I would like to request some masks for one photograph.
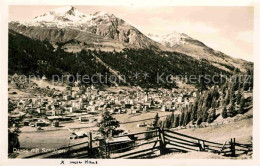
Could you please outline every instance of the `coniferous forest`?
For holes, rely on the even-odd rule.
[[[204,91],[196,98],[195,102],[190,105],[182,110],[181,114],[177,115],[173,113],[164,120],[160,121],[158,125],[162,127],[170,128],[171,127],[185,126],[190,123],[192,125],[199,125],[203,122],[212,123],[218,116],[222,116],[223,120],[229,117],[231,118],[239,114],[243,114],[252,109],[253,105],[253,96],[247,94],[252,93],[253,87],[253,74],[249,70],[245,77],[243,77],[237,73],[234,72],[234,75],[230,79],[230,80],[225,83],[221,86],[213,86],[209,89]],[[238,80],[241,79],[241,81]]]
[[[63,43],[58,43],[58,47],[54,48],[52,44],[46,41],[42,41],[31,39],[9,29],[9,74],[14,74],[14,73],[27,75],[39,75],[41,78],[44,74],[48,79],[52,79],[52,75],[73,75],[76,77],[77,74],[82,75],[87,75],[91,76],[97,74],[105,75],[109,77],[111,74],[109,68],[116,70],[120,75],[124,75],[127,83],[131,85],[138,85],[147,88],[151,87],[156,88],[160,87],[167,88],[176,87],[176,80],[172,79],[167,81],[166,78],[168,75],[185,77],[196,76],[196,79],[191,82],[187,79],[184,83],[193,84],[201,91],[202,91],[215,84],[219,85],[224,83],[220,81],[221,74],[229,76],[233,74],[216,67],[206,60],[199,60],[177,52],[157,52],[147,49],[124,49],[121,51],[114,51],[110,52],[98,50],[83,50],[77,53],[72,53],[66,52],[62,49]],[[209,79],[208,82],[205,82],[206,78],[201,78],[198,76],[208,76],[208,79],[214,75],[215,77],[215,82]],[[97,61],[96,56],[108,65],[105,66]],[[158,76],[161,76],[163,81],[157,80]],[[107,85],[111,85],[111,82],[106,82]],[[119,83],[124,86],[124,81]],[[138,72],[138,79],[135,77]]]

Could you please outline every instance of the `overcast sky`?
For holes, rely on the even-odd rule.
[[[252,61],[253,59],[253,28],[254,14],[253,7],[127,7],[117,6],[113,7],[109,6],[74,6],[80,11],[87,14],[92,14],[98,11],[106,11],[113,14],[118,17],[123,19],[137,28],[145,34],[151,33],[154,34],[166,34],[175,31],[185,33],[190,36],[203,42],[210,47],[223,52],[231,56]],[[51,10],[62,6],[9,6],[9,20],[24,21],[32,19],[36,16],[43,14]]]

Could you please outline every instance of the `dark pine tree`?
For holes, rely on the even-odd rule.
[[[243,96],[240,101],[240,107],[238,111],[239,114],[243,114],[245,111],[244,109],[245,105],[245,99]]]
[[[226,105],[223,109],[222,113],[222,117],[225,118],[227,118],[228,117],[227,112]]]
[[[202,119],[203,118],[199,117],[197,123],[197,125],[200,125],[202,123]]]
[[[190,122],[191,118],[191,114],[188,110],[185,114],[184,119],[184,124],[185,126]]]
[[[179,125],[179,126],[183,126],[184,124],[184,110],[181,114]]]
[[[112,132],[116,130],[116,128],[118,128],[120,126],[119,121],[118,121],[113,117],[111,115],[108,111],[104,111],[106,112],[103,112],[102,116],[102,120],[98,123],[98,127],[99,127],[98,131],[100,131],[104,137],[108,137],[109,132],[112,131]]]
[[[153,123],[153,127],[155,127],[153,128],[158,127],[159,117],[158,112],[155,117]]]
[[[181,115],[177,115],[174,121],[174,126],[175,128],[179,126],[180,116]]]

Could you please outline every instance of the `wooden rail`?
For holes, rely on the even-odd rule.
[[[159,130],[151,130],[149,131],[139,132],[125,135],[121,136],[113,137],[116,138],[124,137],[128,136],[130,138],[134,138],[133,142],[127,142],[132,145],[129,145],[125,147],[120,147],[116,149],[112,150],[109,152],[111,156],[109,157],[114,158],[133,158],[133,155],[145,158],[146,155],[143,153],[148,151],[147,156],[152,155],[154,151],[158,151],[158,149],[161,149],[157,146],[156,146],[159,141],[160,141],[158,138]],[[114,143],[112,144],[108,144],[109,149],[110,148],[115,145],[119,145]],[[139,151],[140,147],[144,148],[141,151],[140,149]],[[152,134],[149,136],[145,135],[147,134]]]
[[[167,140],[167,144],[180,148],[185,149],[183,150],[195,151],[199,151],[197,149],[189,148],[190,147],[180,145],[173,142],[174,141],[170,141],[168,142]]]
[[[149,151],[152,151],[159,148],[160,147],[153,147],[151,148],[150,148],[138,151],[126,154],[116,157],[115,158],[115,159],[120,158],[125,158],[125,157],[138,154]]]
[[[198,140],[213,144],[217,145],[221,145],[220,146],[223,144],[219,143],[210,141],[198,138],[190,136],[176,132],[172,131],[168,129],[164,130],[166,131],[173,134],[181,136],[195,140]]]
[[[159,141],[157,140],[153,141],[150,141],[143,143],[132,146],[130,146],[123,148],[117,149],[112,151],[111,153],[114,153],[124,150],[131,148],[135,148],[145,145],[155,143]]]
[[[65,147],[60,148],[56,150],[68,149],[67,153],[61,154],[52,154],[53,151],[41,153],[25,157],[26,158],[40,157],[47,158],[84,158],[96,158],[101,155],[102,158],[147,158],[166,154],[167,153],[175,151],[183,152],[194,151],[203,151],[226,155],[231,156],[236,156],[240,154],[246,154],[252,151],[252,144],[242,144],[236,142],[235,138],[230,139],[229,141],[225,141],[223,144],[190,136],[167,129],[163,129],[157,128],[157,129],[112,137],[116,140],[116,139],[124,137],[128,137],[130,139],[123,141],[114,142],[108,143],[104,138],[98,139],[93,139],[91,131],[88,135],[88,141]],[[94,146],[93,142],[99,141],[99,146]]]

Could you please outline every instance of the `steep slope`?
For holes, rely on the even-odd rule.
[[[115,15],[104,12],[98,12],[94,14],[87,15],[80,12],[73,7],[69,6],[56,9],[40,16],[35,17],[33,20],[25,22],[9,22],[9,28],[27,36],[42,40],[46,39],[50,41],[50,36],[55,37],[55,40],[64,42],[68,40],[64,35],[71,36],[69,40],[78,36],[85,36],[84,40],[87,41],[94,37],[95,38],[99,38],[96,36],[92,36],[88,34],[90,33],[95,34],[101,37],[106,37],[103,39],[112,39],[124,43],[132,45],[135,47],[140,48],[158,49],[163,46],[147,37],[134,27],[127,23],[123,20],[114,16]],[[65,28],[67,30],[69,29],[74,31],[67,31],[63,32]]]
[[[26,75],[26,76],[31,75],[43,77],[41,76],[45,75],[48,79],[52,79],[53,75],[59,76],[64,75],[74,75],[78,74],[83,75],[88,75],[90,78],[98,73],[105,74],[108,76],[111,74],[108,69],[104,65],[97,62],[95,58],[91,53],[83,52],[76,56],[75,54],[66,52],[59,48],[55,49],[50,43],[46,41],[34,40],[11,30],[9,30],[8,67],[8,73],[12,75],[14,73]],[[102,81],[97,81],[97,77],[90,80],[89,82],[96,81],[99,83]]]
[[[239,68],[241,71],[246,72],[247,68],[252,69],[253,65],[253,63],[240,59],[232,58],[229,56],[219,51],[217,51],[205,45],[205,44],[198,40],[192,38],[184,33],[172,32],[172,33],[165,35],[158,35],[148,34],[148,38],[149,37],[154,40],[175,51],[180,52],[198,59],[202,59],[200,58],[206,59],[212,63],[215,66],[228,71],[232,71],[236,68]]]
[[[176,32],[166,35],[150,35],[148,37],[140,32],[140,31],[123,20],[113,15],[106,12],[97,12],[94,14],[85,14],[70,6],[56,9],[39,16],[38,16],[31,20],[26,22],[10,22],[8,28],[33,39],[38,39],[42,41],[49,41],[56,47],[61,43],[65,43],[62,48],[68,52],[79,52],[83,49],[92,49],[97,48],[103,51],[121,51],[125,48],[135,48],[137,49],[142,48],[160,51],[166,51],[177,52],[185,54],[200,60],[203,58],[208,60],[214,66],[230,73],[238,68],[243,72],[253,68],[253,63],[238,59],[232,58],[221,52],[214,50],[198,40],[192,38],[185,34]]]
[[[135,47],[132,45],[115,40],[103,37],[104,36],[97,35],[87,31],[82,31],[74,29],[66,28],[43,27],[35,26],[28,26],[15,22],[11,23],[9,23],[9,29],[22,34],[33,39],[38,39],[42,41],[49,41],[54,44],[68,42],[72,40],[78,41],[79,42],[72,45],[78,48],[79,48],[79,52],[82,48],[102,48],[106,50],[110,50],[110,51],[114,49],[119,50],[121,50],[126,47],[131,48]]]
[[[87,50],[83,49],[82,51],[75,53],[70,53],[63,49],[64,43],[58,43],[56,49],[47,41],[42,41],[29,38],[9,29],[9,74],[13,74],[15,73],[27,75],[27,76],[31,74],[41,76],[45,75],[48,79],[52,79],[52,75],[73,75],[77,78],[77,74],[82,76],[87,75],[90,77],[99,73],[106,79],[113,75],[117,77],[120,85],[137,85],[143,87],[162,87],[169,88],[176,87],[176,83],[174,79],[171,81],[166,81],[168,75],[179,75],[184,74],[188,76],[193,75],[198,77],[201,73],[200,61],[184,54],[173,52],[158,52],[148,49],[124,49],[121,51],[117,51]],[[229,75],[227,72],[211,65],[210,63],[205,62],[203,66],[205,73],[210,76],[217,75],[216,79],[218,79],[219,73]],[[163,74],[161,81],[158,81],[158,74]],[[105,81],[105,84],[111,85],[113,78],[110,82]],[[200,86],[200,82],[189,82]],[[120,75],[125,78],[126,82],[122,81]],[[73,40],[68,43],[76,43],[78,42]],[[209,85],[214,84],[214,82],[210,82]],[[101,83],[103,86],[104,79]],[[138,76],[134,75],[138,72]]]

